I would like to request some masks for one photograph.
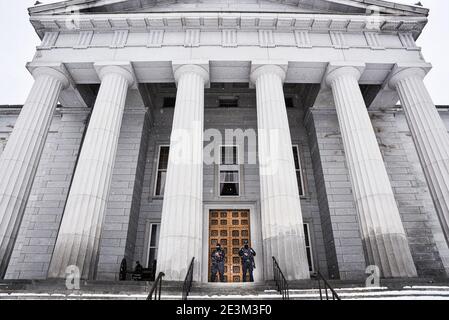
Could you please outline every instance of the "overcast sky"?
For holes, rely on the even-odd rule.
[[[0,0],[0,42],[2,46],[0,53],[0,104],[23,104],[31,87],[33,82],[32,78],[24,66],[27,61],[31,61],[35,52],[35,48],[40,42],[28,19],[27,8],[33,5],[36,0]],[[422,4],[431,10],[430,14],[429,23],[418,41],[418,45],[422,46],[425,59],[433,64],[433,69],[426,79],[427,86],[436,104],[449,105],[449,0],[421,0]],[[396,2],[411,4],[418,2],[418,0],[397,0]],[[55,0],[39,0],[44,3],[59,2]]]

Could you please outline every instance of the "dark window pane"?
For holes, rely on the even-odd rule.
[[[311,255],[311,251],[310,247],[308,248],[306,248],[307,258],[308,259],[309,271],[313,271],[312,259]]]
[[[159,165],[158,169],[162,169],[163,170],[167,169],[168,165],[169,151],[169,147],[164,146],[166,147],[160,147]]]
[[[166,179],[166,172],[164,171],[159,171],[158,174],[157,178],[156,191],[156,195],[159,196],[164,194],[165,185]]]
[[[309,234],[308,225],[306,224],[304,224],[304,231],[306,246],[310,246],[309,239]]]
[[[155,248],[151,248],[149,254],[148,267],[151,267],[156,259],[157,257],[157,249]]]
[[[304,193],[302,185],[302,180],[301,173],[300,171],[296,171],[297,181],[298,183],[299,195],[304,195]]]
[[[161,88],[166,89],[176,89],[176,86],[174,82],[171,82],[167,83],[161,83],[160,86]]]
[[[234,88],[249,88],[249,83],[233,83],[232,86]]]
[[[303,180],[302,175],[300,164],[299,151],[297,146],[293,146],[292,149],[293,151],[294,161],[296,172],[298,187],[299,191],[299,195],[303,196],[304,194],[304,192],[302,184]]]
[[[294,106],[293,98],[289,97],[287,98],[285,98],[285,103],[287,108],[293,108]]]
[[[222,108],[237,108],[239,100],[238,97],[230,97],[228,98],[219,98],[219,107]]]
[[[175,107],[176,99],[175,97],[165,97],[163,101],[163,108],[173,108]]]
[[[157,246],[158,234],[158,226],[157,224],[153,224],[151,230],[151,234],[150,247],[155,247]]]
[[[293,150],[294,160],[296,170],[299,170],[300,168],[299,158],[298,149],[296,146],[293,146]]]
[[[238,196],[239,194],[239,187],[237,183],[221,183],[220,186],[220,195],[223,196]]]
[[[225,87],[225,83],[211,83],[211,89],[224,89]]]

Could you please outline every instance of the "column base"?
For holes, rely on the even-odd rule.
[[[417,273],[410,251],[408,241],[405,235],[401,234],[381,234],[362,239],[362,241],[366,249],[367,259],[367,263],[378,266],[381,269],[381,278],[410,278],[417,277]]]
[[[302,246],[305,242],[304,237],[293,235],[280,235],[263,240],[265,259],[265,268],[266,280],[273,280],[273,264],[272,257],[275,257],[283,273],[287,280],[303,280],[310,279],[310,274],[307,257],[305,254],[305,250],[302,250]]]

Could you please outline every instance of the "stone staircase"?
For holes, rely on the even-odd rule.
[[[127,281],[119,282],[95,281],[82,281],[80,290],[66,290],[64,281],[9,281],[0,281],[0,299],[41,300],[145,300],[148,294],[151,283]],[[382,281],[380,288],[367,288],[358,283],[353,283],[342,281],[330,281],[342,300],[449,300],[449,282],[438,282],[422,279],[410,281],[410,279],[404,280],[397,279],[388,281]],[[194,283],[188,300],[280,300],[281,296],[276,290],[273,282],[233,284],[222,283],[206,284]],[[320,295],[315,281],[299,281],[290,283],[290,300],[320,300]],[[180,300],[182,283],[176,282],[164,282],[162,290],[162,300]]]

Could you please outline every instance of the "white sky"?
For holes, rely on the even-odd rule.
[[[0,104],[23,104],[32,85],[33,79],[25,68],[25,63],[32,60],[36,47],[40,41],[29,22],[27,8],[33,5],[36,0],[0,0],[0,42],[3,46],[0,50]],[[420,0],[424,6],[431,9],[429,23],[418,41],[418,45],[423,46],[423,53],[427,61],[432,63],[434,68],[426,78],[426,83],[435,103],[441,105],[449,105],[449,0]],[[396,0],[396,2],[411,4],[418,2],[418,0]],[[59,2],[56,0],[39,0],[44,3]]]

